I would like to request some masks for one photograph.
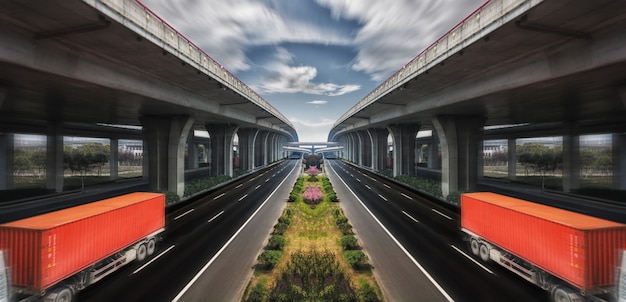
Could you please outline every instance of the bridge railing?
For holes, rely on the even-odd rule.
[[[283,115],[249,87],[241,81],[200,48],[162,19],[139,1],[117,0],[82,0],[100,10],[100,5],[103,5],[114,12],[122,18],[122,23],[126,26],[143,31],[161,43],[164,50],[168,51],[181,58],[182,60],[222,83],[226,87],[242,95],[255,104],[276,117],[294,130],[292,123]]]
[[[524,4],[541,2],[543,0],[493,0],[486,2],[437,40],[425,49],[356,104],[340,117],[335,123],[333,129],[359,111],[368,106],[384,95],[400,87],[411,79],[424,72],[433,66],[441,62],[470,44],[482,36],[486,28],[493,29],[494,25],[501,25],[504,17]]]

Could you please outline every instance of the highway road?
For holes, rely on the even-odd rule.
[[[131,264],[79,293],[77,297],[77,301],[237,301],[245,288],[257,256],[265,243],[273,226],[286,204],[287,197],[298,175],[300,161],[285,161],[269,169],[217,190],[187,205],[167,214],[164,238],[153,258],[142,264]]]
[[[417,193],[379,177],[374,174],[354,167],[338,160],[328,160],[325,165],[340,200],[341,205],[357,233],[358,237],[371,260],[376,278],[383,288],[388,301],[549,301],[549,294],[495,264],[485,264],[473,258],[462,238],[458,210],[426,199]]]

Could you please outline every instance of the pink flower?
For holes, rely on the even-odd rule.
[[[310,176],[316,176],[322,172],[319,170],[314,166],[310,166],[310,168],[305,172]]]
[[[322,192],[320,187],[314,186],[307,186],[307,187],[303,193],[302,196],[304,200],[310,202],[315,203],[321,200],[324,196]]]

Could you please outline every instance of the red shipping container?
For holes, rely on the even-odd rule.
[[[461,195],[461,225],[463,229],[475,234],[524,260],[577,287],[583,291],[587,291],[614,286],[621,250],[626,247],[626,225],[544,205],[492,193],[471,193]]]
[[[165,198],[163,194],[151,193],[133,193],[28,218],[0,225],[0,249],[8,250],[8,264],[11,269],[11,280],[13,286],[26,289],[31,292],[40,292],[119,251],[164,228],[165,220]]]

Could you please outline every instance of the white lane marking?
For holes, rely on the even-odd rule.
[[[418,223],[420,222],[409,214],[404,211],[401,212],[412,220],[417,223]]]
[[[273,174],[272,177],[275,177],[276,175],[277,174]],[[281,169],[281,171],[282,171],[282,170]]]
[[[335,174],[341,181],[344,185],[353,195],[357,200],[371,216],[381,227],[394,242],[405,254],[420,270],[431,282],[440,292],[448,301],[454,301],[436,281],[432,277],[415,259],[387,229],[374,215],[366,206],[360,199],[348,186],[342,178],[336,173]]]
[[[255,188],[256,191],[260,186],[261,188],[261,185],[257,185]]]
[[[267,198],[259,207],[246,221],[237,231],[226,243],[192,279],[179,293],[176,297],[173,298],[172,302],[178,302],[182,297],[189,289],[220,255],[239,234],[254,217],[261,209],[272,197],[274,194],[287,179],[288,177],[298,165],[294,165],[292,169],[288,174]]]
[[[216,215],[206,222],[209,223],[211,222],[224,213],[224,211],[222,211]]]
[[[355,179],[359,182],[361,182],[361,180],[359,178]]]
[[[413,198],[403,193],[401,193],[402,196],[408,199],[413,200]]]
[[[196,209],[191,209],[175,217],[174,220],[177,220],[182,217],[194,211]]]
[[[247,194],[245,194],[245,195],[239,198],[238,200],[239,202],[246,198],[247,196]]]
[[[131,275],[135,274],[143,269],[163,255],[175,247],[175,245],[173,245],[171,246],[162,252],[140,267],[130,274]]]
[[[386,184],[383,183],[383,184],[386,188],[390,188],[390,186]]]
[[[244,184],[239,184],[239,185],[234,188],[239,188]]]
[[[496,274],[493,272],[480,263],[455,246],[454,245],[450,245],[451,247],[464,256],[486,271],[491,274],[494,275]]]
[[[448,220],[452,220],[453,219],[449,216],[435,209],[433,209],[431,210],[438,214],[448,219]]]
[[[224,196],[225,194],[226,193],[221,193],[221,194],[213,198],[215,200],[220,198]]]
[[[266,179],[265,182],[267,182],[271,179]]]
[[[380,194],[377,195],[382,199],[387,202],[388,201],[385,197]]]
[[[367,185],[365,185],[366,188],[370,190],[372,190],[370,189],[372,188]]]
[[[251,182],[257,178],[255,177],[254,177],[250,179],[249,182]],[[260,175],[259,174],[259,176],[260,176]]]

